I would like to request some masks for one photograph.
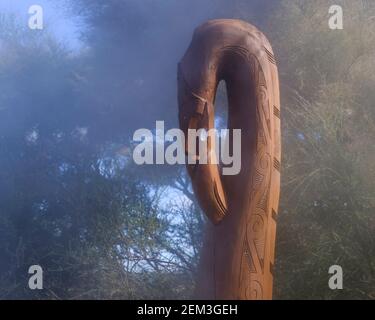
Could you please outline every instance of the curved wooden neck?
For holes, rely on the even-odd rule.
[[[239,20],[214,20],[198,28],[195,33],[192,42],[179,67],[179,115],[181,128],[186,132],[190,128],[199,128],[212,129],[214,125],[214,103],[217,87],[220,80],[225,80],[228,94],[228,129],[241,129],[241,172],[236,176],[222,176],[216,164],[199,164],[187,165],[195,193],[202,208],[212,222],[208,225],[201,257],[196,292],[197,298],[214,299],[272,299],[273,268],[276,222],[280,184],[280,117],[279,88],[276,64],[268,40],[254,27]]]

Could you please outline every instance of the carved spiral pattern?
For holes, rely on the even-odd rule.
[[[179,67],[179,110],[180,127],[186,132],[193,118],[197,127],[212,128],[214,121],[213,105],[219,80],[225,80],[228,86],[230,127],[239,123],[249,139],[249,146],[243,158],[251,163],[238,180],[234,178],[224,179],[218,172],[217,167],[195,165],[188,168],[199,203],[214,225],[208,228],[209,232],[203,250],[200,267],[201,273],[197,290],[202,298],[239,299],[270,299],[272,295],[275,235],[280,183],[280,108],[278,75],[275,58],[266,37],[254,27],[242,21],[222,19],[210,21],[198,28],[195,33],[192,42]]]

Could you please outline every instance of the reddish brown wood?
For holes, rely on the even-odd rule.
[[[228,95],[228,129],[242,129],[242,168],[240,174],[233,176],[222,176],[217,165],[211,164],[187,165],[195,193],[202,208],[212,222],[207,229],[200,264],[196,290],[197,298],[216,299],[272,299],[272,290],[275,237],[280,185],[280,106],[278,72],[273,51],[266,37],[252,25],[238,20],[211,20],[196,29],[191,44],[179,65],[179,116],[181,129],[186,133],[189,128],[204,128],[209,129],[214,127],[214,102],[218,84],[222,79],[226,83]]]

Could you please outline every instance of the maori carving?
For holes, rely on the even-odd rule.
[[[181,128],[186,134],[189,129],[203,128],[208,130],[214,128],[214,102],[218,84],[222,79],[226,83],[228,95],[228,129],[242,129],[241,161],[242,165],[241,172],[235,176],[222,176],[216,164],[188,164],[187,168],[195,193],[202,208],[211,221],[207,228],[200,262],[196,293],[197,298],[212,299],[272,299],[272,291],[275,236],[280,184],[280,106],[278,73],[275,58],[270,45],[265,36],[253,26],[240,20],[224,20],[209,21],[196,29],[191,44],[179,65],[178,78],[179,119]],[[209,148],[213,148],[213,142],[209,141]]]

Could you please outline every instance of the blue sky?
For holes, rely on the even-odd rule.
[[[39,5],[43,7],[44,13],[44,27],[46,31],[55,35],[59,40],[64,42],[70,49],[78,49],[82,46],[79,40],[79,31],[82,24],[80,20],[76,17],[71,16],[65,6],[68,1],[62,0],[0,0],[0,14],[13,14],[22,22],[24,20],[27,25],[29,16],[28,12],[30,5]]]

